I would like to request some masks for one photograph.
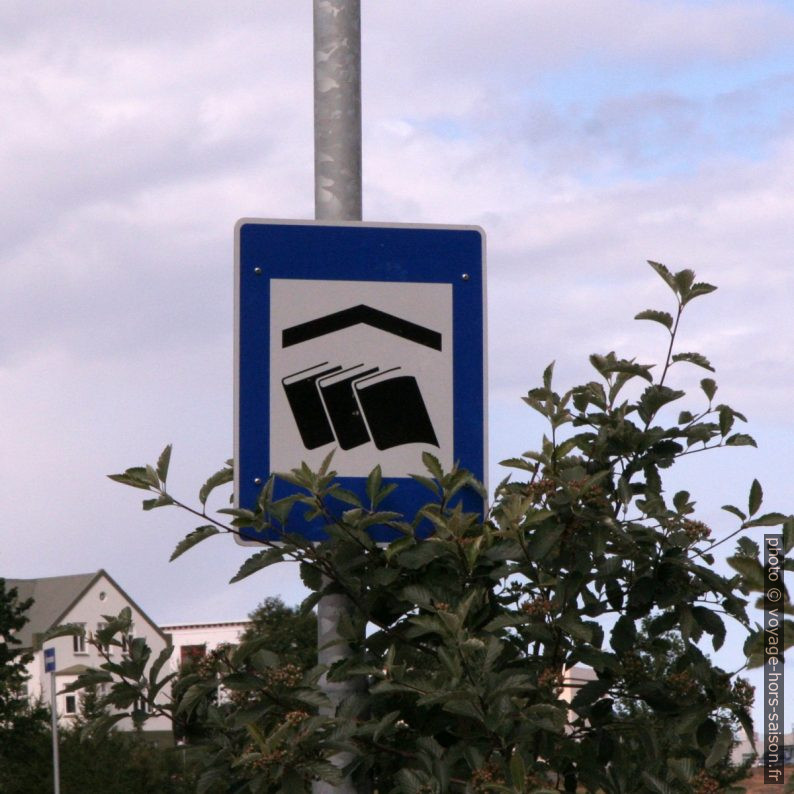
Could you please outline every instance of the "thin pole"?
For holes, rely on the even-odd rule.
[[[360,0],[313,0],[314,66],[314,151],[315,219],[331,221],[362,220],[361,137],[361,79]],[[352,656],[352,648],[340,639],[338,628],[341,616],[353,612],[353,605],[345,595],[329,594],[320,599],[318,606],[318,663],[329,667],[335,662]],[[334,705],[333,714],[340,702],[355,694],[359,687],[353,682],[329,682],[323,677],[322,686]],[[323,782],[314,782],[313,794],[355,794],[355,789],[347,778],[342,784],[336,786]],[[343,767],[353,759],[349,753],[339,753],[332,759],[336,766]]]
[[[57,706],[56,701],[56,684],[55,671],[50,671],[51,695],[51,721],[52,745],[53,767],[53,786],[54,794],[60,794],[59,744]]]
[[[315,217],[319,220],[362,220],[361,90],[360,0],[314,0],[314,71]]]

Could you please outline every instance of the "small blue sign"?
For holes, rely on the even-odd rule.
[[[56,667],[55,652],[55,648],[45,648],[44,651],[44,656],[45,672],[48,673],[55,672]]]
[[[378,508],[412,516],[434,496],[409,474],[426,474],[421,455],[428,451],[448,470],[457,462],[484,482],[486,443],[485,307],[484,234],[478,227],[451,227],[347,222],[337,223],[243,219],[236,226],[235,490],[238,506],[253,509],[263,484],[273,472],[286,472],[304,462],[315,471],[330,451],[340,484],[364,500],[367,474],[379,464],[385,481],[398,486]],[[318,541],[325,537],[323,521],[304,522],[297,509],[288,530]],[[465,511],[483,512],[483,499],[468,488],[460,497]],[[387,542],[398,534],[382,525],[371,530],[376,541]],[[279,481],[277,499],[295,491],[295,487]],[[245,530],[244,540],[259,541],[264,536]]]

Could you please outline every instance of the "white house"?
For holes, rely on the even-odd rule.
[[[33,604],[26,614],[28,621],[16,636],[21,642],[21,648],[32,652],[33,658],[28,667],[29,678],[27,682],[28,697],[50,703],[50,674],[45,672],[44,648],[55,648],[56,687],[59,692],[86,669],[99,666],[104,660],[96,649],[86,639],[106,624],[106,616],[116,616],[125,606],[132,610],[132,625],[129,638],[143,637],[152,650],[152,662],[169,643],[167,636],[103,569],[93,573],[33,579],[6,579],[6,589],[17,588],[19,602],[33,597]],[[56,695],[56,709],[62,724],[73,720],[79,712],[79,693]],[[42,636],[51,629],[62,624],[78,624],[84,627],[86,636],[66,636],[44,641]],[[163,738],[171,737],[171,724],[167,717],[154,716],[145,723],[146,733],[161,734]],[[125,719],[116,725],[121,730],[132,729],[131,720]],[[120,656],[121,648],[111,647],[110,652]]]
[[[169,636],[173,650],[170,662],[171,670],[178,671],[185,662],[200,659],[223,644],[238,645],[243,634],[251,624],[248,620],[238,622],[230,622],[174,624],[161,627],[164,633]]]

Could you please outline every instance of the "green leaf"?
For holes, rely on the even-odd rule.
[[[612,679],[596,679],[579,686],[572,699],[571,705],[579,714],[586,710],[594,703],[608,693],[613,683]]]
[[[160,507],[174,504],[174,500],[166,494],[162,494],[156,498],[143,500],[142,505],[144,511],[148,511]]]
[[[172,646],[166,646],[160,653],[152,665],[149,671],[149,679],[150,687],[154,689],[160,689],[157,687],[158,677],[160,672],[165,664],[170,660],[173,650]]]
[[[56,626],[46,631],[41,637],[42,643],[54,638],[65,636],[85,636],[85,627],[81,624],[61,624],[63,625]]]
[[[691,363],[713,372],[714,368],[705,356],[699,353],[690,352],[674,354],[671,361],[676,362],[683,361]]]
[[[750,632],[743,645],[743,652],[748,661],[748,668],[753,669],[761,666],[765,664],[765,647],[764,630],[761,628]],[[752,732],[748,735],[752,736]]]
[[[522,757],[518,749],[514,747],[510,762],[510,769],[511,781],[514,787],[518,790],[523,790],[526,777],[526,768]]]
[[[711,403],[716,393],[717,389],[717,384],[713,379],[709,378],[705,378],[700,381],[701,388]]]
[[[398,539],[389,544],[384,553],[386,560],[389,561],[397,554],[415,545],[415,539],[411,536],[407,536]]]
[[[794,546],[794,517],[790,515],[783,524],[783,545],[784,553],[787,554]]]
[[[396,721],[400,718],[401,713],[398,709],[383,716],[376,725],[373,734],[373,741],[377,742],[386,731],[391,732],[391,729]]]
[[[421,774],[416,771],[403,767],[396,774],[396,781],[398,785],[397,791],[401,794],[419,794],[426,791],[433,791],[434,789],[427,785],[428,781],[423,773]]]
[[[759,545],[747,537],[742,535],[737,541],[737,546],[739,554],[742,556],[753,558],[758,558],[760,553],[760,549]]]
[[[648,320],[658,322],[665,326],[668,330],[672,330],[673,318],[668,312],[648,309],[637,314],[634,319],[637,320]]]
[[[110,672],[104,670],[91,669],[79,674],[78,678],[74,681],[68,684],[59,690],[59,694],[64,693],[78,691],[84,688],[113,682],[113,678]],[[172,650],[169,646],[167,649],[170,657]]]
[[[631,502],[634,495],[630,485],[622,475],[618,479],[617,483],[620,500],[623,505],[628,506]]]
[[[280,548],[272,548],[255,553],[245,561],[236,574],[230,581],[231,584],[241,580],[266,567],[283,560],[284,550]]]
[[[152,490],[152,486],[146,477],[146,470],[142,467],[133,467],[120,474],[111,474],[106,477],[114,481],[128,486],[145,490]]]
[[[715,291],[718,287],[704,282],[698,282],[691,285],[684,300],[681,302],[685,305],[686,304],[695,298]]]
[[[408,475],[413,479],[421,484],[436,495],[440,494],[440,489],[437,483],[433,480],[427,477],[421,475],[413,474]]]
[[[199,702],[211,693],[217,691],[218,682],[214,680],[208,681],[201,681],[190,686],[181,698],[178,704],[176,714],[190,713],[195,709]]]
[[[301,560],[299,567],[300,577],[302,582],[309,590],[316,591],[320,590],[322,586],[322,572],[315,566]]]
[[[441,481],[443,478],[443,470],[439,461],[435,456],[426,451],[422,453],[422,461],[426,468],[436,480]]]
[[[696,764],[694,758],[670,758],[668,764],[674,776],[684,783],[689,782],[696,772]]]
[[[592,633],[593,635],[592,625],[582,622],[574,613],[569,611],[563,614],[557,621],[557,625],[576,640],[588,643],[592,641]]]
[[[718,724],[710,717],[702,721],[698,726],[696,732],[696,739],[698,744],[702,747],[707,746],[711,746],[717,737],[718,731]]]
[[[673,275],[666,266],[660,263],[648,260],[648,263],[674,292],[678,294],[678,286]]]
[[[650,371],[653,365],[645,365],[637,364],[632,361],[618,361],[609,365],[604,369],[608,373],[620,373],[631,376],[638,376],[652,383],[653,381]]]
[[[328,470],[333,457],[336,451],[336,448],[333,448],[324,458],[317,472],[321,476],[325,475]]]
[[[752,516],[757,512],[761,505],[763,497],[763,493],[762,488],[758,480],[754,478],[750,489],[748,501],[748,507],[749,515]]]
[[[740,573],[750,589],[754,590],[763,591],[765,578],[764,569],[758,560],[748,558],[741,556],[733,556],[726,559],[730,566]]]
[[[776,526],[784,523],[787,517],[781,513],[771,512],[760,516],[744,523],[743,528],[749,528],[761,526]]]
[[[446,544],[429,540],[424,540],[416,544],[402,552],[399,557],[399,564],[403,567],[412,570],[418,570],[424,567],[433,560],[449,553]]]
[[[676,509],[679,514],[687,513],[691,513],[691,505],[689,501],[690,497],[690,493],[687,491],[678,491],[673,498],[673,503]]]
[[[210,537],[219,534],[220,530],[216,527],[211,525],[205,525],[197,528],[191,532],[177,545],[168,561],[173,561],[187,550]]]
[[[733,742],[733,734],[729,726],[723,726],[719,732],[716,740],[705,762],[706,769],[711,768],[727,757]]]
[[[244,672],[239,672],[224,676],[221,682],[222,686],[233,691],[256,691],[261,690],[264,686],[264,681],[260,678],[252,674]]]
[[[555,363],[553,360],[544,370],[542,377],[543,384],[545,389],[551,392],[552,384],[553,371],[554,369]]]
[[[199,492],[199,500],[204,506],[210,494],[217,486],[233,481],[233,468],[223,468],[210,476],[201,488]]]
[[[563,731],[566,722],[566,716],[565,711],[549,703],[539,703],[529,707],[524,713],[524,717],[532,724],[544,730],[556,733]]]
[[[169,443],[163,450],[158,459],[156,468],[156,472],[161,482],[165,484],[167,477],[170,462],[172,447]]]
[[[544,527],[536,530],[533,534],[528,546],[528,552],[531,558],[535,560],[542,560],[547,556],[561,539],[563,531],[563,527]]]
[[[730,407],[721,404],[718,408],[720,434],[724,437],[728,435],[732,428],[734,423],[734,413]]]
[[[617,621],[611,633],[611,646],[616,653],[622,654],[632,649],[636,641],[637,634],[634,620],[623,614]]]
[[[515,468],[535,473],[537,466],[537,464],[522,458],[509,458],[499,462],[500,466]]]
[[[745,513],[738,508],[732,505],[724,505],[720,508],[735,515],[744,521],[747,517]]]
[[[335,483],[331,488],[328,495],[337,500],[356,507],[361,507],[361,501],[357,495],[351,491],[342,487]]]
[[[203,772],[197,783],[196,794],[208,794],[213,788],[217,782],[225,780],[227,774],[225,769],[216,768],[212,768],[207,771]]]
[[[382,484],[382,471],[380,466],[378,463],[372,470],[367,478],[366,485],[366,494],[373,509],[376,505],[376,500]]]
[[[746,434],[737,433],[726,439],[725,444],[728,446],[750,446],[757,447],[757,444],[753,438]]]
[[[712,636],[712,642],[715,652],[723,645],[726,634],[726,629],[723,621],[716,613],[706,607],[697,605],[692,607],[692,613],[696,620],[703,630]]]
[[[677,616],[674,610],[662,614],[652,619],[648,625],[648,631],[651,637],[657,636],[673,628],[677,622]]]
[[[124,712],[113,714],[104,714],[97,718],[87,723],[82,729],[80,733],[81,739],[87,740],[100,741],[105,738],[116,724],[128,715]]]
[[[147,464],[144,469],[145,473],[145,477],[154,490],[158,490],[160,487],[160,481],[156,471],[153,467]]]
[[[639,408],[638,412],[643,421],[648,422],[654,417],[661,407],[686,395],[683,390],[675,390],[667,386],[654,384],[646,388],[639,401]]]
[[[682,303],[686,303],[686,298],[693,283],[694,282],[695,274],[691,269],[684,269],[675,273],[674,280],[679,293],[683,299]]]

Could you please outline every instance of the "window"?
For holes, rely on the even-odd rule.
[[[84,624],[79,624],[83,629],[82,633],[73,635],[73,652],[81,654],[86,653],[85,646],[85,639]]]
[[[180,647],[180,666],[194,664],[200,661],[206,654],[206,644],[199,645],[184,645]]]
[[[137,712],[138,718],[149,713],[146,698],[139,697],[134,700],[133,707],[133,719],[136,720],[136,714]]]
[[[77,702],[76,695],[70,694],[72,695],[67,694],[65,697],[65,714],[77,714]]]

